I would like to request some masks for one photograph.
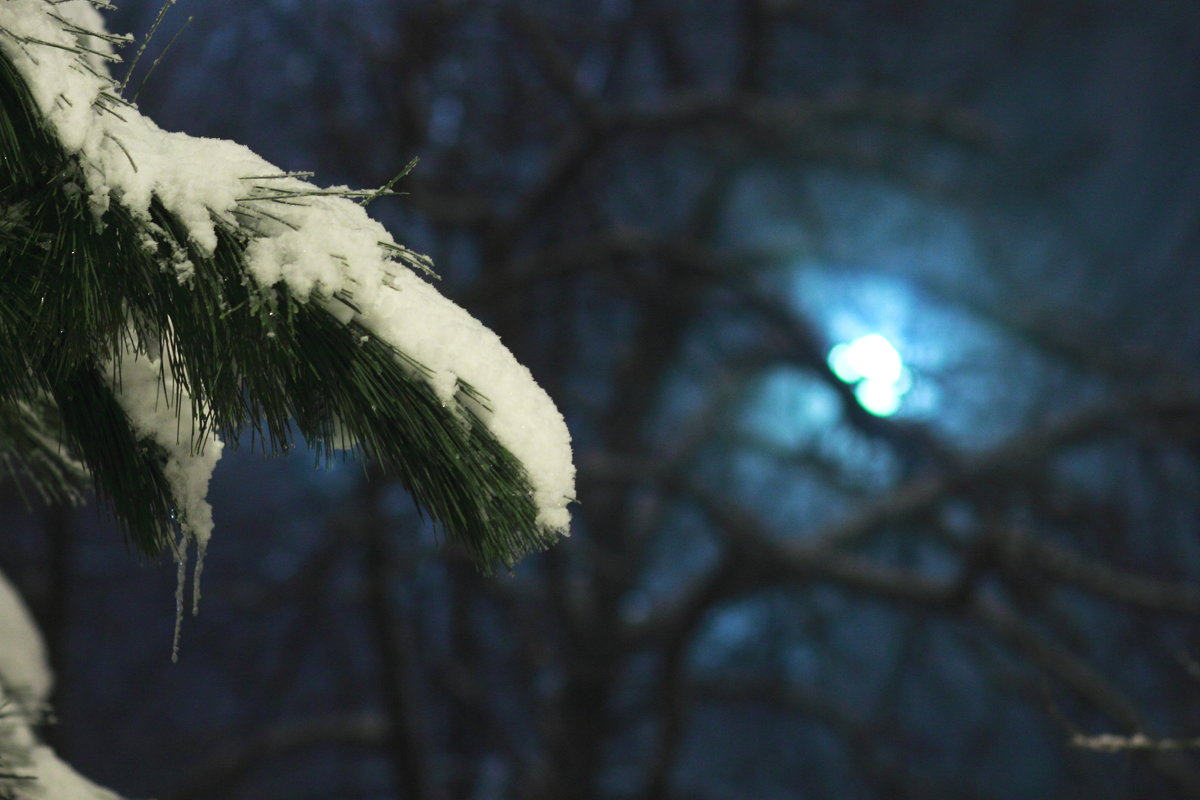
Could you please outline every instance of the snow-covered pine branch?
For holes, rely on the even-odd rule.
[[[0,572],[0,797],[16,800],[119,800],[116,795],[91,783],[58,758],[52,749],[38,741],[32,729],[42,716],[54,679],[47,662],[45,645],[23,601],[4,575]]]
[[[318,188],[299,174],[283,172],[238,143],[163,131],[125,99],[107,70],[123,37],[107,34],[99,12],[87,0],[6,0],[0,4],[0,136],[0,254],[6,289],[0,308],[0,369],[15,377],[0,389],[0,404],[48,403],[59,416],[54,433],[81,462],[138,547],[152,553],[171,546],[180,559],[189,539],[203,548],[213,527],[205,493],[224,438],[251,428],[275,453],[289,449],[297,432],[326,454],[354,443],[402,481],[420,505],[486,569],[547,545],[567,532],[575,478],[566,423],[549,398],[490,330],[437,292],[419,273],[429,266],[365,213],[362,195],[344,187]]]

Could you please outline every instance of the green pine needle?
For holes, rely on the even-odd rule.
[[[25,490],[26,484],[31,485],[43,502],[80,503],[89,478],[82,464],[71,457],[58,439],[46,432],[62,430],[57,409],[47,397],[39,402],[20,401],[0,403],[0,472],[13,480],[28,502]]]

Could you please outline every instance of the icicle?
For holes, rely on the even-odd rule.
[[[175,546],[177,571],[177,582],[175,594],[176,613],[171,656],[172,663],[177,663],[183,617],[184,599],[187,570],[187,552],[188,538],[185,534],[181,534]]]
[[[175,546],[177,568],[175,598],[175,624],[173,637],[171,658],[173,663],[177,663],[184,612],[184,603],[188,561],[188,548],[191,543],[196,544],[196,553],[192,571],[192,591],[191,614],[197,616],[201,594],[200,583],[207,549],[208,537],[203,537],[185,528],[180,534]]]
[[[196,544],[196,560],[193,569],[192,592],[192,615],[197,616],[201,595],[201,590],[200,581],[203,570],[208,541],[208,537],[200,537],[193,535],[192,537]]]

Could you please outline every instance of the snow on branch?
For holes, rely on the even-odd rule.
[[[19,133],[0,143],[13,151],[14,185],[40,192],[38,210],[61,206],[51,223],[69,226],[61,261],[40,265],[61,272],[61,315],[69,318],[71,303],[84,303],[79,335],[56,353],[34,341],[30,384],[65,404],[75,402],[92,375],[107,372],[112,392],[137,436],[164,449],[168,474],[153,485],[171,494],[185,530],[202,548],[212,525],[203,493],[221,447],[215,432],[234,433],[248,425],[264,431],[275,450],[287,450],[292,423],[314,445],[330,450],[352,440],[400,477],[416,498],[483,565],[510,561],[567,533],[575,485],[569,432],[553,402],[492,332],[428,283],[429,260],[408,250],[365,212],[364,205],[391,187],[367,192],[315,186],[305,173],[283,172],[238,143],[163,131],[122,96],[123,87],[107,71],[125,37],[109,34],[97,9],[84,0],[4,0],[0,10],[0,63],[15,80],[8,130],[19,131],[16,106],[28,105],[28,136]],[[75,414],[74,446],[87,451],[89,414]],[[103,446],[82,459],[102,485]],[[140,539],[134,540],[164,546],[162,532]],[[44,220],[18,218],[33,231]],[[116,474],[108,485],[120,486],[128,475]],[[21,208],[19,195],[0,207]],[[121,499],[109,499],[121,517]],[[93,354],[82,348],[107,343]]]

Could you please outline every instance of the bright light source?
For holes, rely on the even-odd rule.
[[[896,385],[872,380],[863,380],[855,386],[855,396],[864,409],[876,416],[884,417],[892,415],[898,410],[902,394],[896,391]]]
[[[903,373],[903,363],[898,352],[886,338],[879,334],[869,334],[859,338],[848,344],[840,344],[833,348],[829,357],[831,366],[841,379],[847,382],[866,380],[894,383],[899,381]]]
[[[898,410],[901,398],[911,386],[911,378],[897,350],[886,338],[879,334],[868,334],[848,343],[835,346],[827,357],[831,368],[840,379],[848,383],[856,384],[855,395],[864,409],[878,416],[889,416]]]

